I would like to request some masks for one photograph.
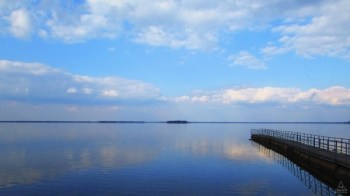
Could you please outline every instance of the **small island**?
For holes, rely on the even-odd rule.
[[[168,121],[165,123],[176,124],[185,124],[190,122],[183,120],[170,120],[172,121]]]

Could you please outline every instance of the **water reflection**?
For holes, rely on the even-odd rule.
[[[22,184],[29,184],[40,181],[45,181],[70,172],[83,172],[92,168],[98,168],[104,170],[115,170],[130,166],[145,165],[145,163],[159,159],[161,152],[168,159],[178,156],[187,155],[188,160],[198,157],[210,157],[214,160],[218,158],[235,162],[246,162],[263,161],[267,163],[272,162],[258,151],[252,149],[246,139],[248,136],[246,130],[233,132],[231,128],[226,126],[221,126],[218,133],[212,130],[220,128],[216,125],[212,127],[205,125],[188,126],[146,125],[114,125],[97,125],[91,124],[87,125],[63,124],[12,124],[5,127],[3,123],[0,132],[0,187],[7,187]]]
[[[112,194],[136,194],[145,193],[156,195],[169,193],[176,194],[219,194],[251,194],[255,195],[266,194],[285,194],[286,190],[293,189],[290,194],[298,195],[310,193],[308,189],[301,184],[285,169],[276,167],[277,163],[263,151],[251,145],[249,140],[251,128],[258,128],[263,126],[256,124],[195,124],[179,125],[157,124],[0,124],[0,194],[11,195],[29,191],[28,194],[37,195],[45,191],[54,191],[58,194],[76,194],[84,195],[89,192]]]
[[[137,145],[133,145],[127,141],[130,139],[127,135],[122,135],[117,131],[111,132],[100,130],[98,135],[97,131],[85,130],[84,134],[79,131],[71,131],[61,130],[57,132],[48,130],[24,130],[16,131],[12,130],[1,130],[2,136],[0,142],[0,187],[6,187],[18,184],[26,184],[45,179],[52,179],[58,175],[73,171],[75,172],[89,168],[98,167],[108,169],[117,169],[121,167],[143,163],[151,160],[155,158],[159,152],[159,148],[155,145],[145,144],[141,142]]]
[[[157,149],[137,148],[120,148],[116,145],[111,145],[107,146],[102,146],[93,149],[89,148],[84,148],[78,149],[67,146],[61,149],[45,149],[41,151],[38,149],[29,149],[13,148],[5,153],[6,149],[1,151],[0,160],[0,186],[10,186],[16,184],[25,184],[46,178],[51,178],[55,176],[69,171],[82,169],[92,167],[100,167],[110,169],[115,169],[120,167],[142,163],[153,159],[157,153]]]
[[[195,138],[186,138],[180,137],[174,144],[177,151],[182,151],[180,152],[191,154],[191,156],[216,156],[231,160],[237,162],[237,161],[241,162],[264,161],[265,163],[269,163],[274,162],[265,156],[262,152],[258,151],[250,146],[249,142],[239,137],[231,136],[231,139],[217,140],[210,138],[199,138],[201,137]]]
[[[315,194],[318,195],[336,195],[336,194],[335,190],[319,180],[311,174],[306,170],[302,168],[284,156],[272,150],[254,142],[251,144],[267,157],[283,166],[297,178],[308,188]]]

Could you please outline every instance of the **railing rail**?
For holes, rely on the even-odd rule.
[[[343,138],[331,137],[317,135],[297,132],[289,131],[284,131],[268,129],[252,129],[251,132],[252,135],[260,135],[283,139],[290,141],[298,142],[305,145],[312,147],[321,149],[338,154],[350,155],[350,139]]]

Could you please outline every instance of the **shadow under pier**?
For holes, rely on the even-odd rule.
[[[255,130],[252,130],[251,136],[251,140],[267,148],[279,153],[285,157],[285,160],[279,156],[275,155],[276,161],[285,165],[294,174],[298,174],[300,179],[304,179],[300,175],[304,172],[295,173],[295,168],[298,167],[318,179],[318,180],[332,189],[334,194],[340,192],[338,191],[345,191],[345,194],[350,192],[346,188],[350,189],[350,144],[350,139],[328,137],[294,132],[290,132],[262,129]],[[312,186],[311,183],[315,183],[317,181],[304,183],[309,187],[316,187],[316,185]],[[345,187],[341,190],[339,188],[341,181]],[[318,190],[327,190],[322,186],[318,186]]]

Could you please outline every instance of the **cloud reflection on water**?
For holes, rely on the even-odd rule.
[[[69,131],[65,130],[50,131],[46,130],[15,130],[1,130],[2,136],[0,140],[1,149],[0,150],[0,187],[6,187],[18,184],[27,184],[46,179],[50,179],[62,174],[69,172],[73,172],[94,167],[99,167],[107,169],[116,169],[130,165],[138,164],[149,161],[155,158],[159,152],[159,148],[155,145],[148,145],[140,143],[136,145],[126,142],[129,139],[127,135],[121,135],[118,131],[98,130]]]
[[[161,166],[157,170],[171,174],[170,168],[166,165],[158,165],[170,160],[176,170],[185,170],[200,166],[204,171],[208,165],[204,163],[198,164],[198,160],[218,161],[218,168],[223,163],[233,166],[237,163],[243,163],[243,165],[257,164],[270,164],[274,162],[248,143],[249,133],[246,128],[236,128],[232,131],[232,126],[222,125],[197,124],[189,125],[144,124],[44,124],[0,124],[0,187],[6,187],[15,185],[28,184],[50,180],[54,180],[58,177],[66,174],[84,172],[95,169],[107,171],[121,172],[126,168],[134,168],[140,166],[143,170],[147,164],[151,167],[156,165]],[[148,175],[155,175],[150,170]],[[244,175],[243,170],[239,175]],[[180,157],[185,159],[176,160]]]
[[[220,140],[215,140],[211,138],[192,138],[192,140],[186,139],[181,138],[175,142],[175,148],[180,151],[191,154],[193,156],[219,156],[225,159],[236,161],[263,161],[266,163],[272,163],[273,161],[265,156],[265,154],[253,148],[252,147],[249,142],[245,141],[240,138],[226,139],[222,141]]]

